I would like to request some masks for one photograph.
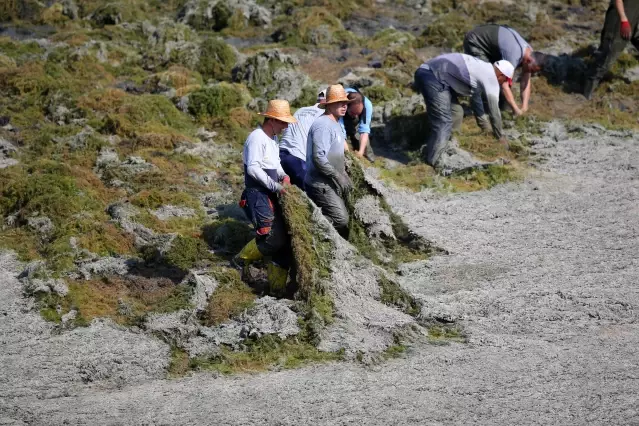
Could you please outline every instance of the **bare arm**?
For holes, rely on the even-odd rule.
[[[492,127],[494,137],[501,140],[503,136],[502,125],[501,113],[499,107],[499,101],[498,97],[488,95],[487,98],[488,109],[488,113]]]
[[[620,20],[621,21],[628,21],[627,17],[625,13],[624,5],[623,0],[615,0],[615,6],[617,10]]]
[[[501,85],[502,94],[503,93],[506,100],[513,110],[516,115],[521,115],[522,113],[521,109],[518,106],[511,91],[510,86],[508,82],[506,82]]]
[[[521,74],[520,86],[522,106],[522,114],[528,111],[531,91],[532,80],[531,79],[531,72],[525,72]]]
[[[364,153],[366,148],[369,141],[369,134],[367,133],[360,133],[359,148],[357,155],[361,157],[365,154]]]

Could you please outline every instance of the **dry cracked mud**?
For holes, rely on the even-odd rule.
[[[14,275],[17,267],[9,254],[0,257],[0,425],[79,424],[103,425],[248,424],[639,424],[639,324],[639,146],[636,136],[590,128],[568,130],[556,123],[534,142],[534,149],[544,160],[522,181],[471,194],[438,195],[426,192],[413,195],[389,189],[384,196],[411,228],[449,252],[424,262],[402,266],[402,284],[422,303],[422,317],[455,320],[464,327],[469,342],[444,345],[415,343],[404,357],[370,367],[348,362],[230,378],[201,373],[175,380],[161,379],[168,349],[163,343],[104,323],[62,335],[51,334],[51,328],[34,313],[29,313]]]

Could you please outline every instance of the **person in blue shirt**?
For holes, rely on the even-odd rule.
[[[291,124],[298,122],[291,114],[287,100],[270,100],[265,113],[261,114],[265,117],[263,124],[249,135],[244,146],[243,157],[245,176],[245,189],[241,195],[240,205],[254,226],[256,235],[233,259],[232,263],[239,267],[243,267],[266,256],[272,257],[267,266],[267,280],[269,284],[269,292],[274,295],[282,295],[285,290],[290,260],[290,253],[288,235],[277,197],[286,190],[286,185],[290,185],[290,179],[281,166],[277,136]]]
[[[371,101],[356,89],[352,88],[346,88],[348,98],[351,102],[349,103],[347,113],[343,120],[343,124],[347,140],[353,145],[354,153],[359,157],[363,156],[372,162],[375,161],[375,156],[372,148],[370,142],[371,125],[373,110],[373,105]]]

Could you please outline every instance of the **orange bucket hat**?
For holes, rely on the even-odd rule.
[[[326,92],[326,101],[318,106],[320,108],[325,108],[326,105],[339,102],[344,102],[348,103],[352,101],[348,99],[346,91],[342,85],[336,84],[338,85],[333,85],[329,86]]]
[[[288,101],[284,100],[277,99],[275,100],[269,100],[266,111],[263,113],[258,113],[258,115],[275,119],[284,122],[292,124],[297,123],[297,119],[293,117],[290,111],[290,106]]]

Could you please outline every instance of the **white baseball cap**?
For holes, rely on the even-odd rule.
[[[509,61],[505,60],[501,60],[496,62],[495,61],[494,65],[499,71],[511,80],[513,80],[512,79],[514,75],[514,67]]]
[[[324,103],[326,100],[326,96],[327,88],[323,88],[323,89],[319,91],[317,98],[317,102],[320,103]]]

